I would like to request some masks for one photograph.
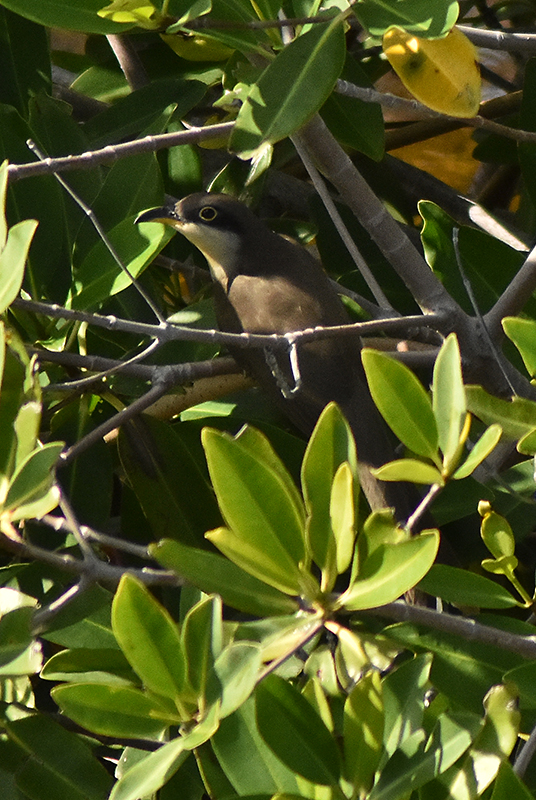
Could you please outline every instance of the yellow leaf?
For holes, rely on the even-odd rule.
[[[455,27],[446,37],[441,39],[420,39],[399,28],[392,27],[383,36],[383,50],[391,65],[409,91],[422,103],[439,112],[458,117],[472,117],[477,114],[480,102],[481,86],[480,74],[476,61],[476,50],[467,37]]]
[[[226,60],[232,55],[233,50],[220,42],[197,35],[188,35],[180,32],[176,34],[161,34],[162,39],[176,54],[185,59],[191,61],[219,61]]]
[[[148,0],[114,0],[110,5],[103,8],[97,12],[99,16],[110,19],[115,22],[122,23],[134,23],[141,27],[149,30],[160,27],[161,22],[159,13],[153,4]]]

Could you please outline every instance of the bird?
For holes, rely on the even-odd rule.
[[[243,203],[229,195],[198,191],[172,204],[142,212],[135,222],[161,222],[174,228],[200,250],[207,260],[213,281],[216,317],[220,330],[234,333],[285,334],[317,327],[349,324],[351,320],[340,297],[319,261],[297,243],[274,232]],[[240,367],[262,387],[293,424],[306,436],[310,435],[324,407],[333,400],[337,403],[349,422],[356,444],[360,483],[372,511],[391,506],[398,521],[406,520],[413,509],[405,484],[380,482],[370,470],[394,459],[394,450],[384,422],[371,397],[361,359],[361,339],[354,333],[342,336],[318,339],[297,345],[297,370],[292,368],[288,352],[228,346],[229,351]]]

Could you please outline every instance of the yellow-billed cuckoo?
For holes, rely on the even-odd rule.
[[[351,322],[343,305],[320,264],[301,247],[274,233],[243,204],[227,195],[199,192],[186,197],[174,205],[150,210],[138,216],[137,222],[159,221],[168,224],[189,239],[206,257],[215,283],[214,294],[217,320],[222,331],[270,334],[283,334],[319,326],[339,325]],[[370,474],[369,467],[381,465],[394,458],[384,423],[371,398],[360,358],[361,340],[355,334],[299,344],[297,349],[301,388],[292,394],[280,387],[294,387],[296,374],[291,371],[288,353],[280,351],[269,354],[260,349],[228,347],[234,358],[269,394],[293,423],[305,434],[310,434],[320,413],[328,402],[336,401],[348,419],[356,441],[362,487],[372,509],[393,505],[398,519],[406,518],[412,510],[405,485],[379,482]]]

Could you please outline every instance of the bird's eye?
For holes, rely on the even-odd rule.
[[[212,222],[217,216],[217,211],[214,207],[210,206],[206,206],[201,208],[199,212],[199,217],[205,222]]]

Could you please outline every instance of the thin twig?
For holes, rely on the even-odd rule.
[[[414,99],[403,98],[390,93],[379,92],[371,88],[361,87],[340,79],[336,83],[336,91],[341,94],[359,99],[364,102],[373,103],[393,109],[417,112],[428,118],[437,119],[458,124],[461,126],[481,129],[516,141],[534,143],[536,142],[536,132],[517,129],[497,123],[480,115],[466,118],[456,117],[438,112],[433,110]]]
[[[488,345],[490,352],[493,356],[513,396],[517,394],[515,389],[505,368],[483,317],[478,306],[471,284],[465,272],[463,265],[459,248],[459,228],[454,227],[452,233],[453,245],[456,261],[465,289],[477,318],[481,326],[484,337]]]
[[[300,138],[299,134],[295,134],[291,139],[297,152],[309,175],[313,184],[346,248],[378,304],[384,313],[394,311],[392,306],[349,233],[323,180],[315,166]]]
[[[65,308],[57,304],[51,304],[17,298],[12,306],[57,318],[82,321],[109,330],[118,330],[156,338],[161,342],[174,341],[187,341],[218,344],[224,344],[245,348],[260,348],[269,347],[282,350],[288,350],[288,334],[272,334],[226,333],[213,329],[197,329],[169,324],[158,326],[118,318],[112,315],[101,315]],[[334,326],[319,326],[301,331],[291,332],[301,343],[340,336],[357,334],[366,336],[378,331],[389,332],[406,332],[415,329],[426,328],[451,330],[451,321],[446,313],[432,313],[420,315],[413,315]]]
[[[112,163],[123,157],[148,152],[156,152],[161,149],[183,144],[199,142],[214,138],[222,138],[231,134],[235,122],[227,122],[200,128],[193,127],[185,130],[145,137],[131,141],[114,145],[108,145],[103,148],[65,157],[43,159],[42,162],[8,166],[8,183],[25,178],[71,170],[80,170],[91,169],[98,165]]]
[[[12,535],[8,536],[4,533],[0,532],[0,548],[23,558],[29,558],[68,573],[76,575],[85,575],[88,571],[88,565],[84,560],[75,558],[69,554],[64,554],[50,551],[22,540],[15,531]],[[170,571],[146,568],[140,569],[128,568],[108,564],[100,560],[97,568],[92,568],[92,579],[115,587],[125,573],[131,574],[147,585],[156,585],[179,586],[185,582],[175,573]]]
[[[414,606],[398,601],[380,607],[369,609],[363,613],[424,626],[440,632],[452,634],[469,641],[473,641],[501,648],[517,654],[527,659],[536,659],[536,637],[515,634],[479,623],[473,619],[441,613],[422,607]]]
[[[54,171],[54,176],[60,184],[79,207],[88,217],[100,238],[108,250],[112,257],[123,273],[127,275],[136,290],[144,300],[155,316],[160,323],[166,322],[159,309],[149,295],[134,276],[130,272],[123,262],[104,230],[91,207],[84,202],[81,198],[63,178]],[[26,143],[29,148],[42,162],[46,160],[46,157],[33,141],[30,138]]]
[[[504,52],[521,53],[528,55],[532,55],[536,54],[536,34],[524,33],[513,33],[509,32],[480,29],[464,25],[455,26],[470,39],[476,46],[488,49],[499,50]]]
[[[115,55],[130,88],[134,91],[150,84],[150,80],[144,66],[129,37],[124,34],[110,34],[106,37]]]
[[[518,314],[531,297],[536,288],[536,247],[534,247],[528,255],[525,261],[495,304],[484,317],[485,322],[492,338],[498,338],[502,332],[502,321],[504,317]]]
[[[513,772],[520,778],[522,779],[536,751],[536,726],[534,726],[528,739],[522,748],[520,753],[516,758],[513,767]]]

